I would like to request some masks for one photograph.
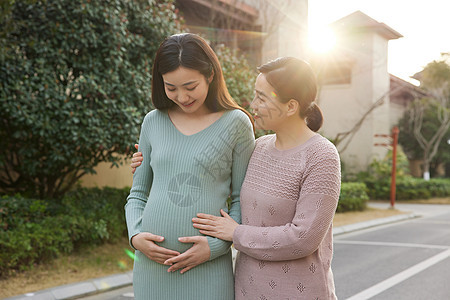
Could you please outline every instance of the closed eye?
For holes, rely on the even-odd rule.
[[[260,96],[262,95],[257,91],[255,91],[254,96],[255,94],[255,98],[263,102],[266,100]]]

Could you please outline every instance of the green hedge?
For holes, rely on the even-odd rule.
[[[340,196],[336,212],[357,211],[361,211],[365,209],[369,198],[366,192],[366,186],[364,183],[356,182],[343,182],[341,185],[341,189]]]
[[[99,244],[117,239],[122,236],[126,236],[126,226],[124,212],[124,207],[129,188],[121,189],[105,188],[101,189],[95,188],[90,189],[81,188],[67,194],[59,203],[49,201],[25,198],[19,195],[15,196],[3,196],[0,200],[0,268],[0,274],[7,275],[11,269],[27,269],[35,263],[49,259],[63,253],[69,253],[84,245]],[[364,210],[369,198],[366,192],[366,184],[358,182],[344,182],[341,186],[341,192],[337,212]],[[449,194],[450,189],[449,180],[434,180],[429,181],[436,184],[423,183],[426,189],[432,193],[442,195]],[[402,181],[405,187],[407,183],[419,185],[419,180]],[[408,187],[407,190],[415,190]]]
[[[105,188],[101,189],[96,188],[90,189],[82,188],[67,194],[60,203],[26,198],[19,195],[13,196],[3,196],[0,200],[0,273],[6,277],[11,269],[27,269],[35,263],[40,261],[44,261],[63,253],[69,253],[84,245],[99,244],[109,241],[113,241],[122,236],[126,236],[126,228],[124,212],[124,206],[130,188],[122,189]]]
[[[450,197],[450,179],[446,178],[441,178],[431,179],[428,181],[419,178],[409,177],[403,177],[396,181],[396,200],[428,199],[434,197]],[[390,199],[390,179],[386,180],[369,180],[365,181],[367,188],[367,192],[370,198],[371,199],[386,200]]]

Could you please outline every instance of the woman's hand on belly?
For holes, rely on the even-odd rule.
[[[134,247],[145,255],[150,259],[158,263],[163,264],[166,260],[175,257],[181,254],[176,251],[172,250],[156,245],[155,242],[162,242],[164,239],[164,237],[156,235],[146,232],[142,232],[132,237],[131,243]]]
[[[188,250],[177,256],[166,260],[164,264],[172,266],[168,270],[168,272],[174,272],[181,269],[180,273],[182,274],[195,267],[209,260],[210,256],[210,250],[208,242],[206,236],[192,236],[188,237],[180,237],[178,240],[183,243],[193,243],[192,247],[188,249]]]
[[[198,213],[196,218],[192,219],[194,228],[199,229],[200,233],[227,241],[233,241],[233,237],[235,229],[240,225],[233,219],[221,208],[221,213],[223,217],[219,217],[212,215],[202,213]]]

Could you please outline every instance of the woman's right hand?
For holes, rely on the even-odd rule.
[[[138,152],[134,153],[131,161],[133,162],[130,165],[132,169],[132,174],[134,174],[136,170],[137,167],[140,166],[143,160],[143,156],[141,152]],[[135,144],[135,147],[138,151],[138,144]]]
[[[146,232],[142,232],[132,237],[131,242],[134,248],[135,248],[141,252],[145,255],[150,259],[158,263],[163,264],[166,260],[175,257],[181,254],[176,251],[165,248],[157,245],[155,242],[162,242],[164,239],[164,237],[156,235]]]

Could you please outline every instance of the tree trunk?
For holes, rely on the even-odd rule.
[[[429,173],[430,162],[426,159],[424,159],[424,163],[423,168],[424,168],[423,173],[423,179],[427,181],[430,180],[430,171]]]

